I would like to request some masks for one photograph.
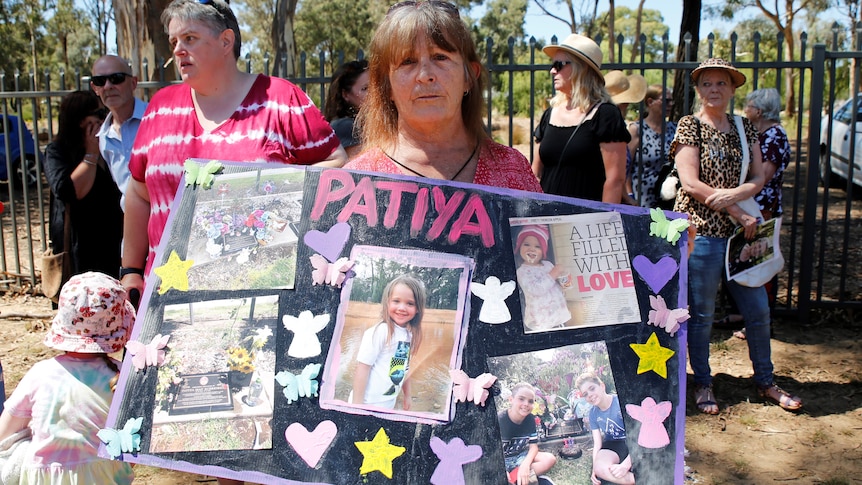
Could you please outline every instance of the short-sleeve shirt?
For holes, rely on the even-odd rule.
[[[150,252],[148,267],[153,264],[154,250],[158,245],[165,227],[175,195],[184,172],[183,163],[187,158],[198,158],[248,162],[277,162],[306,165],[324,160],[338,148],[339,142],[329,124],[306,94],[287,80],[259,75],[239,107],[226,121],[210,132],[206,132],[198,121],[190,87],[185,84],[167,86],[156,93],[149,104],[138,131],[129,165],[132,177],[137,181],[146,183],[151,207],[148,228]]]
[[[97,455],[100,441],[96,433],[105,426],[112,395],[109,382],[116,374],[102,358],[80,359],[63,354],[37,363],[27,372],[5,404],[6,409],[13,417],[30,419],[32,440],[25,456],[22,468],[22,483],[53,483],[50,478],[66,483],[73,483],[71,478],[77,478],[78,483],[131,483],[133,475],[130,465],[119,461],[102,459]],[[57,464],[62,464],[60,473],[57,469]]]
[[[355,119],[351,117],[346,117],[342,118],[338,118],[331,121],[331,125],[341,144],[345,149],[357,145],[361,142],[354,132]]]
[[[530,444],[538,444],[538,434],[533,415],[529,415],[519,424],[514,423],[508,416],[508,411],[503,411],[498,414],[498,421],[501,435],[502,447],[504,458],[511,458],[516,457],[527,450]]]
[[[740,138],[734,118],[730,115],[726,115],[731,129],[726,133],[698,120],[693,114],[680,119],[671,148],[671,154],[675,155],[680,145],[697,146],[700,155],[699,172],[699,180],[716,189],[731,189],[740,185],[741,165],[743,156]],[[697,230],[697,234],[710,237],[725,238],[732,236],[737,226],[727,213],[712,210],[686,192],[684,188],[678,191],[674,207],[674,211],[688,213]],[[747,118],[742,118],[750,152],[758,136],[757,131]]]
[[[625,426],[617,394],[612,396],[612,401],[611,405],[608,409],[602,410],[597,406],[593,406],[591,410],[589,419],[591,427],[600,431],[602,435],[602,439],[606,441],[615,440],[624,440],[626,436]]]
[[[655,131],[645,122],[641,125],[640,121],[635,123],[640,133],[640,146],[633,154],[635,160],[631,172],[633,189],[636,197],[642,207],[652,208],[656,206],[660,198],[656,190],[659,174],[663,166],[668,160],[668,155],[676,128],[676,123],[668,121],[665,124],[664,134]],[[664,143],[662,143],[662,136],[664,136]],[[643,130],[639,129],[643,125]]]
[[[364,332],[358,350],[356,360],[371,367],[363,403],[393,409],[407,373],[409,365],[412,335],[406,328],[395,325],[391,338],[387,345],[388,325],[382,322]]]
[[[528,160],[515,149],[487,140],[480,151],[473,183],[483,185],[535,192],[542,192],[541,188],[531,169]],[[379,147],[366,151],[345,165],[345,169],[361,170],[391,174],[402,174],[401,170]]]
[[[774,218],[783,214],[782,201],[783,174],[790,160],[791,152],[791,147],[785,130],[780,124],[775,124],[759,135],[763,164],[770,163],[775,165],[775,172],[772,178],[765,183],[763,189],[755,196],[755,200],[759,203],[761,210],[771,211]]]
[[[610,103],[601,103],[593,117],[585,120],[578,126],[559,127],[550,123],[552,108],[546,110],[534,132],[535,142],[540,143],[539,152],[543,166],[541,186],[545,193],[598,201],[602,201],[603,187],[606,178],[603,158],[600,144],[618,142],[627,143],[631,141],[631,136],[627,129],[626,124],[618,108]]]

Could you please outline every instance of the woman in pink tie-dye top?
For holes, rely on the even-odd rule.
[[[106,355],[122,350],[131,333],[135,313],[124,289],[116,279],[101,273],[89,272],[72,277],[61,290],[58,312],[43,342],[47,347],[66,352],[58,356],[36,363],[22,379],[7,401],[0,419],[0,440],[27,427],[31,429],[32,439],[24,455],[20,483],[35,484],[130,484],[134,477],[130,464],[121,461],[107,460],[97,456],[100,441],[96,433],[105,426],[113,393],[112,387],[118,373],[118,363]]]

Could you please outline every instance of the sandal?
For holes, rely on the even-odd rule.
[[[802,408],[803,404],[801,398],[792,395],[775,384],[770,385],[770,386],[758,388],[758,393],[760,397],[767,399],[777,404],[782,408],[789,411],[796,411]]]
[[[697,408],[704,414],[715,415],[719,414],[719,409],[715,397],[712,386],[696,386],[694,391]]]
[[[732,332],[733,337],[743,340],[746,340],[746,332],[745,328]]]

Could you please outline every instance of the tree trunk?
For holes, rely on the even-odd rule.
[[[692,61],[697,59],[700,19],[702,0],[684,0],[680,29],[680,34],[675,61],[680,62]],[[671,119],[677,120],[683,116],[689,114],[686,110],[686,105],[690,107],[694,100],[694,93],[693,89],[686,91],[689,71],[684,69],[675,69],[673,92],[674,105],[671,111]],[[690,59],[686,59],[686,48],[685,37],[687,33],[691,35]]]
[[[615,63],[616,47],[615,24],[615,0],[609,0],[608,21],[608,35],[609,39],[608,44],[608,50],[609,54],[608,63]]]
[[[171,0],[114,0],[114,9],[116,18],[117,44],[118,55],[129,60],[133,70],[142,80],[159,80],[159,70],[166,60],[171,58],[172,54],[169,42],[163,26],[159,18],[161,13],[167,6]],[[165,80],[172,80],[177,79],[176,68],[171,68],[164,71]],[[144,73],[144,60],[148,61],[147,71]]]
[[[634,40],[634,44],[631,55],[630,62],[635,63],[638,59],[640,51],[640,41],[642,25],[642,17],[645,0],[640,0],[637,8],[636,15],[636,26]]]
[[[794,74],[794,69],[785,69],[785,83],[786,95],[785,112],[787,116],[794,117],[796,113]],[[784,31],[787,46],[786,59],[788,61],[793,61],[795,56],[795,41],[793,37],[793,29],[788,22],[788,27]]]
[[[276,7],[276,14],[273,18],[272,27],[272,44],[274,55],[272,73],[273,76],[287,77],[294,77],[296,73],[296,48],[294,36],[294,21],[297,4],[297,0],[277,0]]]

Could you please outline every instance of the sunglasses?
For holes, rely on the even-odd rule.
[[[551,69],[553,69],[558,72],[559,72],[566,66],[572,64],[572,61],[560,61],[558,60],[551,63]]]
[[[387,12],[387,16],[394,11],[404,7],[417,7],[423,4],[429,4],[433,7],[442,9],[447,13],[459,18],[460,18],[458,7],[448,1],[435,0],[409,0],[405,1],[399,2],[390,7]]]
[[[123,83],[127,77],[131,77],[131,74],[120,72],[104,75],[100,75],[92,76],[90,80],[96,86],[101,87],[105,86],[106,82],[109,81],[114,85],[118,85]]]

